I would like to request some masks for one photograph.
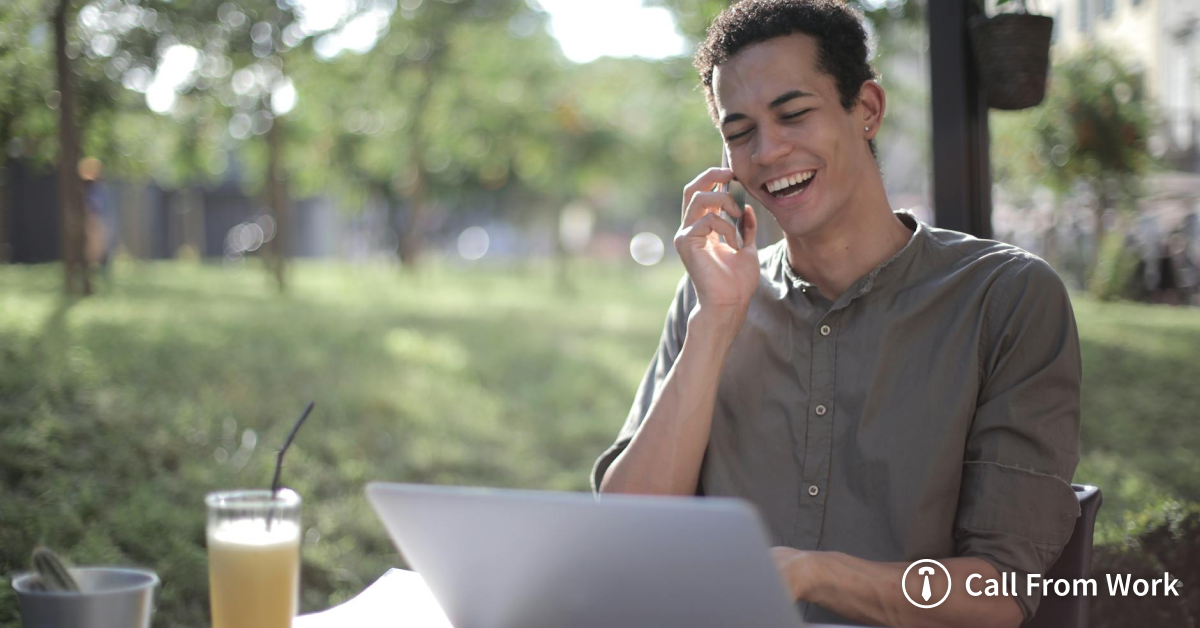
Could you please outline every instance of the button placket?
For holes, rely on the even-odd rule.
[[[827,323],[822,323],[818,329],[818,331],[821,337],[815,339],[814,343],[821,341],[829,337],[832,332],[832,327]],[[827,413],[828,409],[825,404],[818,404],[813,409],[816,415],[823,418]],[[832,354],[833,353],[833,349],[829,348],[827,353]]]
[[[815,549],[819,546],[822,537],[826,500],[821,490],[828,488],[833,433],[832,410],[834,399],[836,372],[836,344],[833,324],[839,308],[835,305],[832,311],[826,313],[810,331],[811,352],[809,364],[810,382],[807,413],[807,436],[804,446],[804,458],[800,487],[799,515],[793,535],[797,547]]]

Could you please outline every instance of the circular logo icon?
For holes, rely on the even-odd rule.
[[[906,569],[902,577],[902,591],[910,603],[919,608],[934,608],[943,603],[948,597],[952,587],[952,583],[949,572],[944,565],[934,559],[923,559],[914,562]],[[936,570],[930,565],[934,565],[944,573],[947,581],[947,585],[944,596],[935,602],[929,604],[931,597],[930,576],[936,575]],[[919,565],[926,565],[918,568],[917,572],[922,583],[921,588],[915,599],[907,590],[907,580],[910,571]],[[923,603],[916,601],[920,599]]]

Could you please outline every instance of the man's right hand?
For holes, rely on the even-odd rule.
[[[730,193],[711,191],[719,184],[729,183],[733,178],[733,170],[726,168],[710,168],[686,186],[683,194],[681,226],[673,241],[696,291],[701,312],[723,323],[732,323],[731,333],[736,334],[742,323],[750,301],[759,283],[759,260],[755,242],[757,223],[753,210],[749,205],[738,207]],[[743,247],[738,250],[735,228],[719,214],[722,209],[735,218],[741,218]]]
[[[612,462],[597,486],[601,492],[670,495],[696,495],[700,470],[711,432],[712,416],[724,361],[741,326],[761,276],[755,239],[757,222],[751,207],[738,208],[729,193],[711,191],[717,184],[732,181],[732,170],[712,167],[684,188],[682,224],[674,240],[698,297],[698,306],[689,316],[686,335],[674,361],[628,446]],[[738,249],[735,229],[718,212],[723,209],[741,220],[744,246]]]

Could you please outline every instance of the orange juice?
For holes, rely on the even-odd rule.
[[[251,518],[223,522],[209,528],[207,536],[213,628],[289,628],[298,610],[300,559],[300,528],[297,522],[275,519],[268,530],[265,519]]]

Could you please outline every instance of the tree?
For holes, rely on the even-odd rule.
[[[70,295],[85,296],[91,294],[92,288],[89,265],[85,255],[86,235],[86,221],[82,183],[77,170],[80,159],[79,136],[75,118],[76,112],[75,79],[67,49],[68,45],[67,22],[73,14],[70,0],[59,0],[52,18],[55,36],[55,67],[60,98],[59,111],[59,149],[58,168],[60,201],[62,208],[62,248],[65,271],[65,292]]]
[[[53,154],[48,150],[54,141],[53,134],[54,124],[45,103],[46,95],[53,90],[53,76],[47,67],[48,55],[43,52],[49,49],[48,32],[41,6],[30,0],[15,0],[0,5],[0,73],[6,80],[0,83],[0,263],[7,260],[8,251],[4,246],[9,236],[4,231],[8,223],[7,178],[3,173],[9,158],[26,156],[36,161],[49,161]]]
[[[544,29],[544,16],[515,0],[425,3],[413,9],[402,8],[390,16],[387,32],[367,51],[348,50],[329,58],[299,59],[295,76],[298,92],[306,96],[295,112],[303,140],[297,147],[304,163],[301,186],[307,192],[332,191],[353,208],[374,200],[388,207],[398,231],[400,257],[405,269],[416,267],[433,205],[465,206],[480,192],[502,199],[529,192],[543,199],[568,175],[570,147],[595,136],[591,127],[563,128],[572,120],[562,94],[567,68],[559,50]]]
[[[1047,165],[1047,181],[1057,189],[1065,191],[1080,183],[1090,188],[1093,196],[1094,232],[1098,243],[1105,232],[1103,214],[1109,208],[1133,208],[1142,175],[1151,162],[1146,146],[1151,123],[1142,76],[1125,65],[1114,52],[1102,47],[1090,46],[1056,64],[1052,70],[1047,99],[1038,109],[1034,126],[1040,139],[1037,156],[1039,163]]]
[[[283,116],[289,108],[275,101],[275,93],[293,89],[285,71],[286,61],[310,34],[300,28],[291,3],[262,0],[240,0],[236,3],[211,1],[182,4],[167,0],[156,0],[147,7],[165,24],[154,46],[160,50],[164,41],[170,45],[185,45],[194,50],[196,74],[175,89],[179,106],[159,107],[161,113],[171,115],[181,129],[202,131],[197,142],[185,135],[179,144],[186,167],[177,170],[174,177],[187,185],[211,177],[211,170],[203,167],[214,158],[206,153],[228,153],[255,136],[263,136],[266,158],[259,176],[249,180],[258,181],[264,203],[275,221],[275,235],[269,246],[268,267],[280,291],[286,288],[287,245],[292,223],[287,190],[287,172],[283,165]],[[150,56],[143,47],[142,58]],[[148,101],[154,96],[148,91]]]
[[[259,190],[275,221],[277,237],[272,241],[267,263],[280,289],[285,288],[287,236],[290,232],[285,151],[287,133],[281,121],[295,99],[294,87],[284,68],[296,58],[312,54],[309,38],[331,28],[338,28],[360,11],[380,4],[369,0],[349,3],[341,21],[320,26],[302,25],[293,2],[268,0],[193,0],[109,0],[88,4],[79,11],[79,44],[91,65],[100,67],[108,87],[117,89],[104,102],[127,102],[128,90],[146,95],[144,106],[108,109],[108,119],[89,118],[84,128],[91,130],[92,125],[112,133],[89,145],[100,150],[110,149],[110,156],[127,175],[150,176],[185,189],[223,173],[228,155],[239,152],[251,139],[262,137],[263,151],[248,151],[259,174],[246,179]],[[131,117],[142,116],[141,127],[155,130],[151,136],[135,132],[136,146],[116,131],[129,131]],[[165,76],[161,69],[169,65],[173,76]],[[253,158],[257,153],[265,157],[259,165]]]
[[[1093,245],[1081,256],[1083,278],[1093,274],[1106,236],[1105,214],[1110,210],[1135,211],[1142,176],[1152,162],[1146,146],[1152,123],[1141,75],[1124,65],[1113,52],[1100,47],[1088,47],[1056,62],[1052,68],[1045,102],[1037,108],[1017,113],[994,115],[993,167],[996,180],[1018,195],[1030,195],[1041,185],[1054,193],[1056,213],[1066,195],[1080,194],[1091,199]],[[1056,254],[1057,244],[1051,239],[1045,245],[1051,258]],[[1120,255],[1121,246],[1108,248]]]
[[[441,163],[434,163],[433,158],[443,159],[438,153],[447,149],[432,136],[428,118],[435,113],[433,108],[439,85],[461,86],[457,81],[443,81],[445,74],[460,66],[450,65],[457,46],[466,46],[474,43],[465,36],[464,30],[484,23],[492,25],[505,24],[519,11],[529,10],[516,0],[475,0],[455,3],[422,3],[415,8],[398,11],[393,16],[388,37],[405,40],[404,54],[391,56],[392,89],[407,93],[407,119],[401,130],[407,171],[401,175],[401,184],[409,208],[399,242],[400,259],[406,268],[414,266],[419,255],[423,236],[424,220],[432,194],[436,171],[446,171]],[[376,50],[386,51],[390,45],[400,47],[393,39]]]

